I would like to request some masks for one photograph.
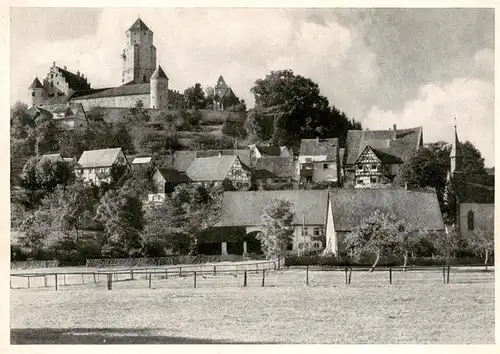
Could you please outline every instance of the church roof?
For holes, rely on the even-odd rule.
[[[454,140],[452,144],[451,152],[450,153],[450,157],[460,157],[462,156],[462,152],[459,144],[458,133],[457,135],[456,125],[455,127],[455,133]]]
[[[44,88],[42,84],[38,78],[36,76],[29,88],[31,89],[40,88]]]
[[[154,72],[151,77],[151,79],[162,78],[166,78],[168,81],[168,78],[164,71],[161,67],[162,66],[158,66]]]
[[[56,67],[60,73],[61,73],[65,80],[68,84],[69,88],[76,91],[86,90],[90,90],[91,88],[89,83],[83,77],[66,70],[59,67]]]
[[[150,30],[143,21],[142,21],[139,17],[129,29],[129,31],[132,30],[138,30],[142,31],[142,30],[146,31],[150,31]]]

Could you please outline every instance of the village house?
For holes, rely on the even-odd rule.
[[[61,130],[85,130],[88,125],[87,115],[82,105],[73,103],[67,103],[63,104],[37,105],[30,107],[28,113],[33,119],[37,119],[40,117],[46,119],[52,119],[57,129]]]
[[[423,145],[423,128],[399,129],[394,125],[392,130],[379,130],[375,131],[363,130],[349,130],[347,136],[345,156],[345,160],[343,164],[345,178],[344,183],[346,187],[354,187],[358,188],[367,187],[380,187],[390,185],[395,177],[399,174],[399,170],[401,165],[411,160]]]
[[[123,151],[121,148],[111,148],[109,149],[94,150],[88,151],[84,151],[77,163],[75,170],[76,175],[84,181],[90,183],[97,185],[99,185],[104,182],[109,183],[111,182],[111,170],[113,166],[124,166],[128,168],[129,164]]]
[[[457,222],[456,224],[457,230],[463,235],[467,237],[471,237],[475,231],[480,230],[489,233],[494,233],[495,208],[494,207],[494,192],[495,180],[494,175],[488,174],[477,174],[465,173],[463,170],[463,153],[461,150],[456,127],[450,155],[450,170],[447,178],[452,181],[455,186],[457,207],[456,218]]]
[[[339,156],[339,144],[337,138],[325,139],[315,138],[317,139],[302,139],[301,142],[298,160],[300,165],[300,182],[333,182],[338,183],[340,179]]]
[[[345,246],[343,242],[347,234],[361,224],[363,220],[377,210],[385,214],[393,214],[399,219],[404,221],[415,231],[425,230],[439,232],[446,232],[435,189],[408,190],[404,188],[362,189],[343,188],[341,189],[334,189],[330,192],[327,205],[325,225],[326,243],[325,253],[332,253],[336,255],[345,252]]]
[[[186,175],[195,183],[200,183],[204,185],[209,185],[213,184],[217,185],[221,185],[223,181],[227,179],[232,182],[233,187],[239,189],[246,188],[250,188],[251,184],[251,172],[249,168],[241,162],[237,155],[225,155],[219,154],[218,156],[204,157],[198,157],[193,160],[186,171]]]
[[[223,156],[237,156],[243,164],[247,166],[251,166],[250,155],[248,149],[222,149],[218,150],[198,150],[200,151],[184,150],[174,151],[169,157],[167,164],[169,167],[174,169],[180,172],[186,172],[189,166],[195,158],[210,157],[222,155]]]
[[[153,184],[155,189],[155,193],[148,194],[148,202],[164,202],[166,195],[172,193],[177,185],[186,184],[192,182],[190,178],[185,174],[174,169],[160,167],[156,167],[153,173],[152,178]]]
[[[254,181],[258,187],[270,186],[287,185],[292,189],[292,184],[297,181],[297,163],[293,157],[263,157],[256,161],[253,171]]]
[[[256,234],[260,231],[261,217],[264,209],[276,199],[286,200],[292,202],[292,211],[296,214],[291,226],[294,228],[292,245],[288,248],[296,252],[303,251],[318,251],[324,248],[324,236],[325,218],[328,199],[328,191],[324,190],[275,190],[267,191],[224,192],[222,210],[222,219],[219,226],[236,226],[245,227],[247,234]]]

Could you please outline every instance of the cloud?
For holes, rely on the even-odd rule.
[[[417,97],[406,102],[403,110],[395,112],[391,110],[382,110],[377,107],[372,107],[363,121],[364,126],[373,129],[387,129],[394,124],[401,128],[407,128],[419,126],[424,126],[424,143],[433,142],[441,140],[451,142],[453,137],[454,116],[456,117],[459,137],[461,141],[469,140],[481,151],[488,165],[494,164],[494,86],[491,82],[474,78],[458,78],[445,83],[429,83],[420,87]]]

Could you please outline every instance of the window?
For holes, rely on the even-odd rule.
[[[274,181],[275,183],[279,183],[280,180],[278,179],[274,179]]]
[[[146,79],[146,75],[143,75],[143,80],[145,83]]]
[[[52,73],[50,77],[53,78],[54,75]]]
[[[316,241],[313,245],[313,248],[320,248],[320,244],[317,242]]]
[[[237,169],[234,170],[234,175],[236,176],[240,176],[241,174],[241,170]]]
[[[319,236],[321,234],[321,230],[320,227],[314,227],[313,232],[313,233],[315,236]]]
[[[371,177],[370,180],[371,183],[377,183],[377,178],[375,177]]]
[[[468,230],[474,230],[474,215],[473,211],[469,211],[467,215],[467,218]]]
[[[35,97],[35,92],[33,90],[32,95],[32,97]]]
[[[363,168],[363,166],[362,165],[358,165],[358,170],[362,170]]]
[[[361,185],[365,183],[364,182],[362,179],[358,179],[357,182],[357,184]]]
[[[329,165],[327,164],[323,164],[323,169],[328,169],[329,167]]]
[[[374,170],[378,169],[377,168],[377,165],[371,165],[371,169]]]
[[[308,227],[303,227],[302,230],[302,236],[307,236],[308,234]]]

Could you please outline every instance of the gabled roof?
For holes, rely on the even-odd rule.
[[[151,77],[151,79],[164,78],[166,78],[168,81],[168,78],[164,71],[161,67],[162,66],[158,66],[154,72]]]
[[[68,84],[69,88],[76,91],[86,90],[90,90],[91,88],[90,84],[83,77],[66,70],[62,68],[56,66],[57,70],[61,73],[65,80]]]
[[[29,88],[29,89],[44,88],[42,84],[38,78],[39,77],[35,77],[35,78]]]
[[[264,209],[267,206],[275,199],[282,199],[292,202],[292,209],[295,214],[293,225],[300,225],[304,222],[307,225],[324,225],[326,215],[328,196],[328,191],[324,190],[274,190],[272,191],[224,192],[222,210],[222,222],[223,226],[258,226],[261,222],[261,216]]]
[[[189,166],[196,157],[197,156],[197,152],[196,151],[186,150],[183,150],[179,151],[175,151],[172,156],[173,158],[173,168],[181,172],[185,172],[188,168]]]
[[[45,159],[46,159],[54,163],[55,162],[63,162],[65,161],[62,157],[60,153],[56,153],[58,154],[48,154],[42,155],[40,160]]]
[[[82,119],[86,119],[86,114],[83,105],[80,103],[76,103],[71,102],[63,104],[55,104],[45,105],[42,107],[37,107],[53,114],[57,114],[64,113],[64,117],[54,117],[54,119],[61,119],[78,117]]]
[[[330,139],[302,139],[299,152],[299,155],[306,156],[327,156],[327,161],[336,161],[337,157],[338,145],[338,138],[332,138]]]
[[[244,165],[249,166],[250,164],[250,151],[247,149],[222,149],[220,150],[202,150],[196,151],[196,157],[208,157],[217,156],[220,154],[224,156],[227,156],[236,155]]]
[[[51,119],[52,117],[52,113],[49,111],[39,106],[33,106],[29,108],[27,112],[30,117],[34,119],[35,118],[36,118],[40,115],[47,119]]]
[[[133,95],[150,94],[150,83],[137,84],[133,84],[127,84],[120,86],[103,90],[100,90],[96,92],[90,92],[89,95],[79,95],[78,98],[81,99],[86,99],[106,97],[124,96],[129,95]],[[75,95],[71,96],[75,98]]]
[[[191,182],[191,180],[185,173],[177,171],[178,170],[167,168],[157,168],[157,171],[161,174],[165,181],[165,182],[176,183],[187,183]]]
[[[293,157],[264,157],[257,160],[255,164],[255,178],[259,179],[264,178],[292,178],[296,177],[297,173],[296,164],[294,161]]]
[[[392,213],[398,218],[403,220],[416,230],[444,230],[445,228],[437,197],[434,189],[414,190],[407,190],[403,188],[371,189],[345,189],[335,188],[330,193],[334,224],[337,231],[348,231],[352,230],[362,222],[362,220],[369,217],[376,209],[383,213]]]
[[[138,18],[128,30],[130,31],[133,30],[146,31],[150,31],[150,30],[143,21],[139,18]]]
[[[347,135],[346,144],[346,165],[352,165],[365,147],[369,146],[381,153],[391,155],[405,162],[409,161],[417,152],[422,136],[422,126],[417,128],[390,130],[349,130]]]
[[[121,148],[112,148],[108,149],[104,149],[85,151],[83,153],[78,161],[78,165],[82,168],[110,167],[114,164],[118,156],[122,150]]]
[[[196,182],[209,181],[223,181],[227,177],[232,166],[238,158],[236,155],[224,155],[222,156],[215,156],[211,157],[195,158],[186,170],[186,174],[191,180]]]
[[[275,146],[261,145],[255,145],[255,147],[262,155],[267,156],[273,156],[277,157],[281,156],[282,148],[281,146],[273,145]]]

